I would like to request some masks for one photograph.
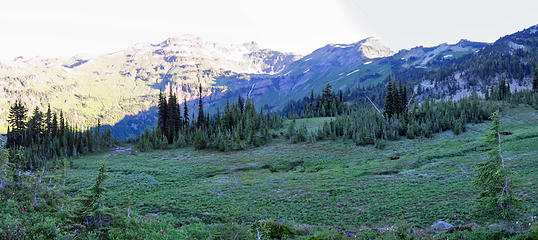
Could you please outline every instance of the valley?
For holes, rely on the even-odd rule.
[[[473,198],[478,194],[472,183],[475,165],[486,158],[483,136],[491,122],[467,125],[467,131],[457,136],[450,132],[437,133],[432,139],[403,139],[392,142],[381,150],[370,146],[357,146],[349,141],[325,141],[314,143],[290,144],[287,140],[277,139],[269,145],[248,150],[223,153],[211,150],[197,151],[191,148],[152,151],[143,153],[132,150],[126,152],[93,154],[74,160],[68,179],[70,193],[74,194],[90,185],[99,161],[106,160],[110,179],[105,185],[108,191],[105,197],[107,203],[126,212],[129,197],[133,209],[143,215],[150,215],[157,219],[170,213],[183,222],[191,222],[180,228],[193,236],[211,236],[211,229],[225,220],[249,225],[262,220],[272,220],[300,229],[308,229],[308,235],[326,231],[352,236],[374,232],[379,234],[402,224],[407,224],[420,230],[414,234],[432,234],[431,225],[439,219],[461,227],[488,227],[488,220],[473,216]],[[536,215],[537,173],[538,111],[522,105],[516,108],[506,108],[502,114],[502,130],[512,134],[502,137],[504,153],[510,167],[516,173],[514,181],[518,186],[518,194],[522,196],[523,208],[522,224],[530,217]],[[298,125],[305,124],[313,131],[328,118],[296,120]]]

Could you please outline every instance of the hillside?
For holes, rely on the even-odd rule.
[[[35,105],[45,110],[49,103],[56,111],[63,110],[72,123],[81,126],[95,125],[98,118],[103,123],[113,125],[128,116],[138,115],[156,105],[159,90],[172,89],[177,92],[181,102],[185,99],[189,101],[198,97],[197,88],[200,83],[204,88],[204,94],[213,98],[219,98],[222,92],[227,91],[227,86],[217,86],[214,81],[218,77],[238,73],[247,74],[260,73],[273,74],[280,71],[299,56],[259,48],[255,42],[235,45],[228,45],[207,41],[194,36],[187,35],[180,38],[170,38],[158,44],[139,44],[118,52],[90,58],[79,56],[68,59],[17,58],[8,63],[0,63],[0,93],[2,97],[0,101],[0,131],[5,132],[8,105],[19,99],[32,109]],[[151,115],[139,115],[136,122],[143,122],[130,127],[135,134],[154,123],[156,116]]]
[[[156,102],[159,91],[171,89],[178,94],[180,102],[188,101],[192,110],[196,109],[197,88],[200,83],[203,87],[204,102],[209,112],[215,112],[217,106],[224,106],[227,99],[236,99],[239,94],[252,98],[258,107],[263,106],[267,110],[276,111],[282,109],[288,101],[299,99],[308,95],[312,89],[317,93],[329,82],[335,89],[348,90],[360,87],[376,86],[385,81],[390,72],[407,83],[415,86],[417,100],[431,95],[437,98],[454,99],[469,95],[473,90],[483,94],[484,90],[497,83],[501,77],[507,78],[513,91],[530,87],[532,70],[537,62],[538,25],[501,38],[492,44],[462,40],[455,44],[443,44],[432,47],[417,47],[395,53],[375,38],[369,38],[350,44],[330,44],[303,56],[261,48],[255,43],[235,44],[221,44],[188,35],[177,38],[170,38],[158,44],[139,44],[118,52],[92,57],[77,56],[70,59],[18,58],[10,62],[0,63],[0,132],[6,132],[7,107],[18,98],[30,107],[37,106],[44,110],[48,102],[56,111],[63,110],[71,122],[79,126],[95,125],[99,118],[103,124],[112,126],[112,133],[118,138],[136,137],[146,128],[156,124]]]

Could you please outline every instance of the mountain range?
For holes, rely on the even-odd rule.
[[[113,134],[120,138],[135,137],[142,131],[156,123],[156,108],[159,91],[175,91],[180,102],[187,101],[191,110],[195,109],[199,83],[203,88],[204,102],[209,111],[215,111],[217,106],[223,106],[227,100],[235,100],[239,94],[253,99],[257,106],[264,106],[265,110],[278,111],[289,101],[307,96],[311,90],[318,92],[328,83],[341,90],[384,84],[390,72],[414,87],[417,99],[429,96],[446,99],[456,99],[476,91],[480,94],[501,78],[506,78],[513,91],[530,87],[533,67],[538,63],[538,25],[501,38],[493,43],[484,43],[462,40],[455,44],[443,44],[432,47],[417,47],[394,52],[375,38],[369,38],[350,44],[330,44],[320,48],[305,56],[262,48],[254,42],[239,44],[221,44],[190,35],[167,39],[158,44],[138,44],[117,52],[93,57],[75,56],[69,59],[49,58],[18,58],[0,63],[0,132],[6,132],[8,108],[15,100],[21,100],[29,108],[38,107],[45,111],[48,103],[56,111],[63,110],[70,122],[80,127],[95,125],[99,118],[103,124],[112,126]],[[490,71],[494,66],[497,71]]]

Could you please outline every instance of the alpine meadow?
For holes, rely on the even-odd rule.
[[[157,0],[153,3],[124,1],[112,2],[95,1],[78,5],[69,1],[33,2],[29,4],[9,3],[0,12],[0,18],[6,25],[0,47],[0,239],[106,239],[251,240],[291,239],[314,240],[388,239],[538,239],[538,24],[528,21],[528,10],[511,11],[514,7],[486,1],[479,11],[462,10],[459,19],[432,18],[431,12],[444,8],[441,3],[391,2],[380,8],[376,3],[359,3],[352,1],[239,1],[179,1]],[[454,43],[441,43],[455,39],[473,35],[478,41],[462,39]],[[453,3],[473,10],[474,3]],[[537,9],[534,2],[522,8]],[[381,38],[365,36],[377,32]],[[409,24],[420,16],[421,23]]]

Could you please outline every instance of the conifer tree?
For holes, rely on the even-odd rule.
[[[392,85],[392,95],[393,101],[392,99],[393,107],[393,115],[398,114],[400,114],[400,107],[401,103],[400,102],[401,100],[399,94],[399,86],[397,85],[396,78],[394,77]]]
[[[23,133],[25,129],[26,125],[26,117],[27,109],[20,101],[16,101],[14,105],[10,107],[10,109],[7,122],[11,125],[11,130],[10,135],[12,138],[10,142],[11,146],[18,146],[22,144],[23,138]]]
[[[165,133],[168,139],[168,143],[172,143],[176,137],[177,132],[179,129],[178,127],[180,123],[179,124],[180,118],[179,108],[178,106],[176,97],[172,90],[172,87],[170,87],[170,91],[168,100],[167,105],[167,111],[166,109],[167,115],[166,125],[165,129],[166,129]]]
[[[65,120],[63,115],[63,111],[60,111],[59,126],[59,136],[62,137],[64,136],[65,130],[66,126],[65,128]],[[98,125],[98,131],[100,127],[100,121]]]
[[[391,118],[394,112],[394,108],[392,107],[394,106],[393,99],[393,88],[390,74],[388,77],[387,92],[387,94],[385,100],[385,112],[388,118]]]
[[[189,118],[187,102],[186,97],[184,97],[184,107],[183,118],[185,126],[186,127],[188,127],[190,123],[190,119]]]
[[[203,110],[202,91],[202,87],[200,82],[199,89],[199,99],[198,110],[198,114],[197,125],[199,128],[203,126],[205,121],[204,121],[205,116]]]
[[[106,172],[106,167],[104,162],[101,162],[98,172],[99,171],[94,184],[81,198],[77,199],[77,203],[71,216],[71,217],[75,224],[79,226],[90,230],[99,228],[103,227],[105,223],[109,221],[110,215],[106,207],[103,202],[103,196],[105,192],[104,183],[107,177]]]
[[[53,113],[53,115],[51,125],[51,134],[52,138],[54,138],[58,136],[58,124],[57,117],[56,113]]]
[[[238,97],[238,106],[241,114],[243,111],[244,105],[243,100],[241,96],[241,94],[239,94]]]
[[[158,126],[162,133],[163,131],[163,134],[166,130],[167,125],[166,122],[167,118],[168,120],[167,111],[168,109],[166,99],[163,95],[162,91],[161,90],[159,94],[158,111]]]
[[[500,119],[499,115],[496,111],[492,116],[493,121],[486,137],[487,137],[486,142],[491,148],[488,152],[488,160],[477,165],[477,175],[475,176],[474,183],[482,190],[476,200],[477,200],[479,210],[487,214],[498,214],[503,218],[509,218],[513,216],[519,200],[514,194],[512,189],[510,177],[511,173],[507,166],[502,154],[500,127]]]
[[[46,117],[45,121],[46,129],[46,134],[49,138],[51,134],[52,112],[51,114],[50,104],[48,104],[48,105],[47,112],[45,117]]]

